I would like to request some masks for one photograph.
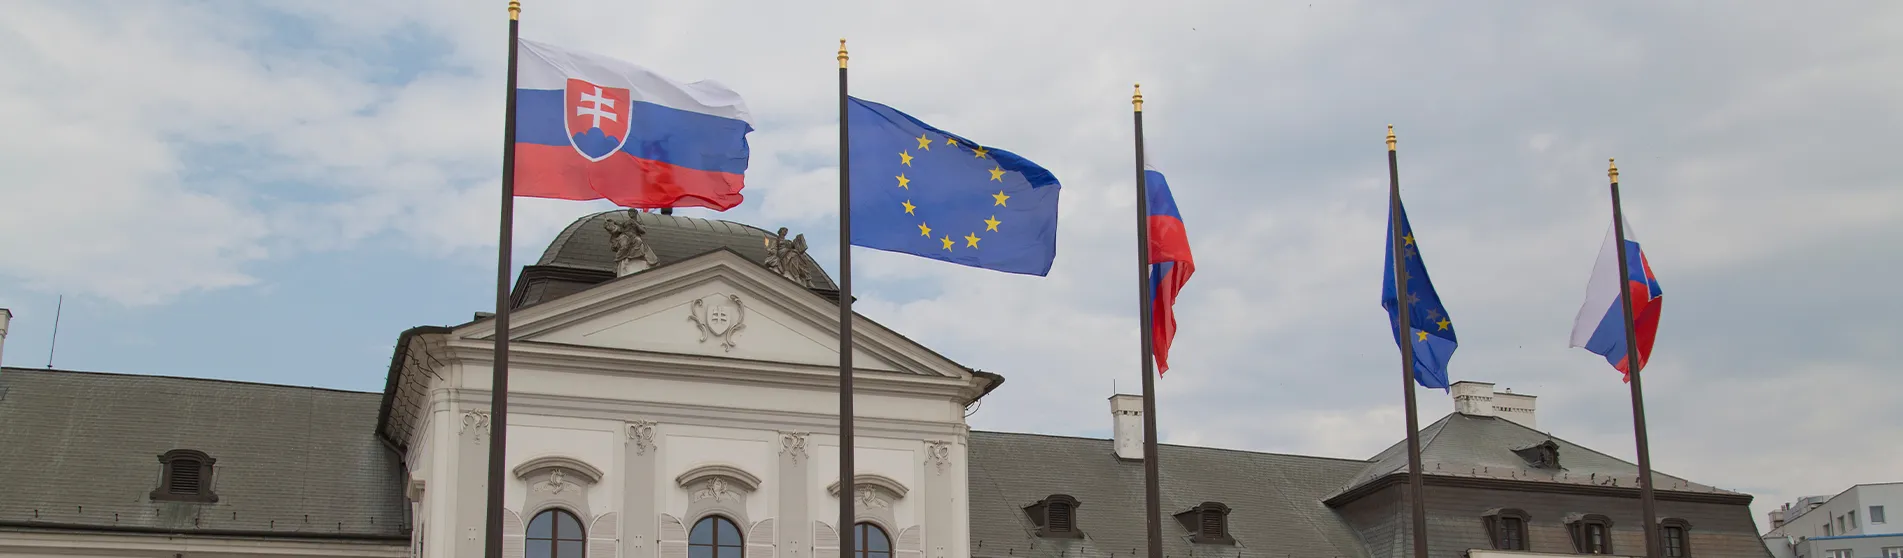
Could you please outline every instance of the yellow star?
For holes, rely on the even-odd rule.
[[[910,153],[901,151],[901,160],[903,165],[910,166],[910,161],[914,158],[908,154]]]
[[[925,223],[922,223],[918,226],[921,232],[921,236],[929,237],[931,230]]]
[[[940,239],[946,251],[950,251],[954,245],[954,241],[948,235]]]
[[[1404,246],[1411,246],[1415,244],[1414,237],[1410,234],[1403,236]]]
[[[958,144],[957,139],[948,137],[946,140],[946,145],[953,146],[957,146]]]
[[[1418,341],[1424,342],[1428,336],[1428,332],[1416,330],[1418,337]]]
[[[909,189],[909,179],[903,174],[896,176],[898,182],[898,186],[902,188]]]
[[[920,137],[916,138],[918,142],[918,147],[925,150],[929,150],[929,147],[931,143],[926,134],[922,133]]]
[[[1002,181],[1001,178],[1005,172],[1000,168],[995,168],[993,169],[989,169],[991,176],[991,180],[996,181]]]
[[[1443,318],[1437,323],[1439,330],[1446,330],[1451,326],[1451,321],[1445,318]]]
[[[902,203],[904,210],[906,214],[914,214],[915,206],[908,200]]]
[[[980,239],[979,237],[975,236],[975,232],[964,237],[967,243],[967,247],[976,248]]]
[[[988,150],[980,146],[974,148],[975,158],[986,158],[988,154]]]
[[[994,199],[996,200],[994,205],[1001,206],[1006,206],[1006,201],[1010,196],[1004,194],[1002,190],[998,193],[993,195]]]
[[[998,226],[1001,222],[995,219],[995,215],[983,221],[987,224],[987,231],[998,231]]]

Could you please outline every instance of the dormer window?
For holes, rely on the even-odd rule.
[[[1528,550],[1527,526],[1531,518],[1524,510],[1493,508],[1483,514],[1493,547],[1498,550]]]
[[[1234,540],[1229,534],[1227,519],[1230,508],[1220,502],[1205,502],[1193,508],[1175,515],[1176,519],[1192,534],[1191,542],[1197,544],[1234,544]]]
[[[1055,494],[1024,508],[1027,514],[1036,526],[1038,536],[1048,538],[1081,538],[1082,534],[1077,526],[1076,510],[1079,505],[1078,501],[1069,495]]]
[[[211,488],[215,459],[200,451],[185,449],[175,449],[159,456],[161,471],[159,486],[150,493],[150,498],[155,501],[170,501],[209,503],[219,500]]]
[[[1537,444],[1516,448],[1512,450],[1534,468],[1560,470],[1558,446],[1555,442],[1549,439]]]

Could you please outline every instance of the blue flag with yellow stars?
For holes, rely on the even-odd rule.
[[[1393,218],[1389,218],[1387,253],[1382,294],[1382,305],[1388,311],[1390,325],[1398,343],[1405,342],[1412,343],[1415,378],[1423,387],[1449,389],[1448,363],[1457,346],[1456,336],[1450,319],[1430,280],[1404,209],[1400,208],[1402,268],[1402,275],[1407,292],[1397,298],[1394,261]],[[1403,297],[1408,305],[1410,325],[1405,336],[1401,333],[1397,304]]]
[[[985,269],[1042,276],[1047,275],[1055,258],[1060,183],[1049,171],[1011,152],[982,145],[939,129],[883,104],[849,97],[848,119],[852,230],[852,245],[925,257]]]

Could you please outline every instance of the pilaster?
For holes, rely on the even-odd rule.
[[[635,420],[625,423],[624,458],[626,477],[623,481],[624,509],[621,517],[622,543],[622,556],[633,558],[655,558],[657,554],[656,546],[658,521],[657,512],[659,501],[657,489],[658,469],[658,425],[655,421]]]

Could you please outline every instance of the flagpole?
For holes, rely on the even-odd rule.
[[[838,526],[840,538],[840,558],[853,557],[856,532],[853,493],[856,483],[854,476],[854,431],[852,343],[853,334],[851,241],[850,152],[848,119],[848,85],[846,40],[842,38],[837,56],[838,61],[840,158],[839,165],[839,260],[840,272],[838,309],[839,317],[839,407],[840,411],[839,470],[840,481]]]
[[[1132,97],[1135,131],[1137,247],[1138,259],[1142,386],[1143,393],[1144,465],[1148,558],[1163,558],[1163,543],[1161,533],[1160,499],[1154,361],[1152,284],[1150,271],[1147,184],[1145,169],[1145,146],[1143,138],[1143,100],[1138,83]]]
[[[488,456],[485,550],[485,558],[503,558],[502,538],[505,458],[507,427],[508,360],[511,251],[512,245],[516,119],[517,59],[520,5],[518,0],[508,2],[509,19],[508,30],[509,37],[506,78],[504,144],[502,168],[495,322],[494,349],[491,392],[492,402]]]
[[[1626,341],[1628,371],[1640,478],[1639,483],[1646,544],[1646,557],[1653,558],[1660,556],[1657,526],[1657,520],[1640,374],[1642,366],[1634,327],[1633,304],[1630,298],[1628,256],[1623,227],[1624,223],[1619,188],[1619,173],[1614,160],[1610,158],[1608,173],[1613,211],[1615,239],[1619,269],[1620,296]]]
[[[1396,143],[1393,126],[1389,125],[1386,139],[1390,174],[1390,204],[1391,254],[1395,283],[1397,318],[1396,336],[1401,351],[1407,435],[1409,495],[1411,506],[1414,558],[1427,558],[1426,520],[1415,392],[1415,361],[1407,296],[1404,259],[1402,255],[1402,238],[1401,203],[1399,194]]]

